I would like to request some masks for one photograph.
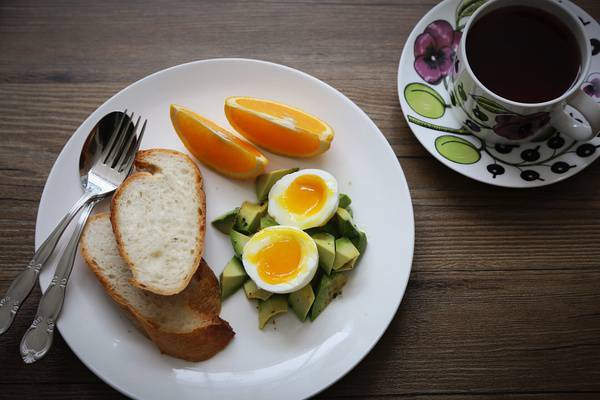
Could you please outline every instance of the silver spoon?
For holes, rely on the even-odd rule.
[[[0,335],[7,331],[11,325],[20,307],[35,285],[41,269],[48,260],[63,232],[73,218],[81,208],[114,191],[130,170],[132,161],[122,172],[115,171],[101,163],[107,161],[109,156],[113,156],[110,163],[116,163],[122,153],[116,151],[128,147],[135,154],[137,147],[133,150],[132,143],[139,145],[139,140],[134,142],[135,132],[131,118],[127,116],[126,112],[113,112],[105,116],[97,123],[88,136],[82,148],[79,161],[79,171],[84,192],[81,197],[61,220],[35,253],[32,259],[27,266],[15,279],[10,286],[6,294],[0,301]],[[103,182],[102,177],[106,177],[107,182]],[[124,157],[128,152],[122,152]]]
[[[107,144],[99,146],[102,150],[99,157],[85,158],[79,167],[85,166],[91,159],[92,165],[86,176],[82,175],[82,182],[85,192],[93,193],[91,200],[84,207],[70,239],[57,263],[53,279],[41,298],[38,307],[35,319],[30,327],[25,333],[20,344],[20,352],[24,361],[29,364],[35,362],[45,356],[50,349],[53,341],[54,328],[64,302],[68,280],[72,270],[80,237],[88,217],[96,203],[110,194],[120,185],[130,172],[131,168],[145,130],[146,122],[145,120],[138,138],[136,134],[140,121],[140,116],[131,130],[132,119],[125,114],[120,117],[118,125]],[[97,154],[91,152],[87,155]]]

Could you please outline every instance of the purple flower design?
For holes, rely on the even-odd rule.
[[[493,128],[494,132],[500,136],[508,139],[515,140],[523,139],[532,135],[547,124],[550,119],[549,113],[545,112],[541,112],[525,116],[509,114],[502,114],[495,117],[496,124]]]
[[[417,37],[414,44],[414,52],[415,58],[414,67],[416,71],[423,80],[431,84],[437,84],[451,71],[453,64],[453,58],[461,38],[462,34],[460,31],[455,31],[447,21],[443,20],[436,20],[427,26],[424,32]]]
[[[593,73],[588,76],[586,83],[585,81],[582,88],[584,92],[590,96],[597,98],[600,98],[600,73]]]

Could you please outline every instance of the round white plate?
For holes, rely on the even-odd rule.
[[[486,143],[461,129],[463,121],[456,120],[448,108],[452,102],[446,87],[447,78],[434,82],[425,82],[414,67],[415,60],[414,45],[416,39],[433,21],[445,20],[456,32],[461,31],[469,17],[486,0],[444,0],[425,15],[414,28],[407,40],[400,60],[397,79],[399,100],[408,125],[422,145],[436,158],[450,168],[470,178],[493,185],[520,188],[544,186],[561,181],[583,170],[600,156],[600,136],[587,143],[575,141],[559,133],[552,133],[538,142],[514,147],[498,146]],[[567,5],[578,16],[592,45],[592,63],[584,87],[596,100],[600,100],[600,25],[590,15],[568,0],[556,0]],[[454,146],[444,146],[450,142]]]
[[[169,121],[169,104],[182,104],[227,127],[223,109],[226,96],[243,95],[273,99],[299,107],[324,119],[334,128],[336,135],[330,150],[322,156],[307,160],[290,159],[268,154],[271,169],[293,166],[323,168],[337,177],[341,191],[352,197],[357,224],[367,232],[369,243],[366,253],[340,296],[312,323],[300,323],[292,312],[281,317],[263,331],[259,330],[256,307],[240,291],[224,302],[222,315],[237,333],[230,345],[207,362],[191,363],[160,354],[156,347],[138,332],[103,291],[80,257],[76,261],[58,328],[70,347],[85,364],[106,382],[128,396],[142,399],[300,399],[313,395],[335,382],[357,364],[377,342],[394,316],[403,296],[410,272],[414,245],[414,225],[411,199],[403,171],[385,138],[368,116],[341,93],[319,80],[299,71],[272,63],[241,59],[215,59],[184,64],[151,75],[127,87],[98,108],[77,130],[61,152],[48,178],[39,207],[36,230],[36,246],[40,243],[81,193],[77,169],[80,148],[91,127],[106,113],[126,108],[148,118],[149,122],[142,148],[164,147],[185,151]],[[205,181],[208,221],[244,201],[255,199],[252,181],[241,182],[227,179],[200,165]],[[228,238],[208,225],[205,258],[217,275],[233,254]],[[54,266],[43,270],[40,279],[42,289],[48,286]]]

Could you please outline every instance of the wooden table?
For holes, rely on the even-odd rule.
[[[487,186],[459,175],[433,159],[415,139],[402,116],[396,91],[396,73],[399,56],[411,28],[437,1],[432,0],[346,1],[188,1],[69,1],[1,0],[0,5],[0,293],[4,293],[11,281],[32,256],[36,213],[41,192],[51,166],[70,135],[90,113],[116,91],[154,71],[193,60],[217,57],[245,57],[269,60],[303,70],[335,86],[365,110],[385,134],[401,162],[411,190],[416,219],[416,247],[411,278],[400,309],[384,336],[359,366],[318,397],[325,398],[392,398],[450,400],[467,399],[600,399],[600,162],[565,182],[539,189],[515,190]],[[40,292],[36,289],[10,332],[0,338],[0,398],[45,399],[55,398],[100,399],[121,397],[84,367],[59,336],[50,355],[32,367],[24,365],[18,355],[18,342],[32,318]],[[577,0],[593,16],[600,17],[599,0]]]

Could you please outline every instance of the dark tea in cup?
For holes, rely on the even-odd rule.
[[[542,103],[558,98],[571,88],[580,75],[582,58],[577,40],[568,26],[556,16],[538,8],[516,5],[496,9],[484,15],[471,26],[466,38],[466,57],[473,72],[481,84],[497,95],[509,100],[522,103]]]

